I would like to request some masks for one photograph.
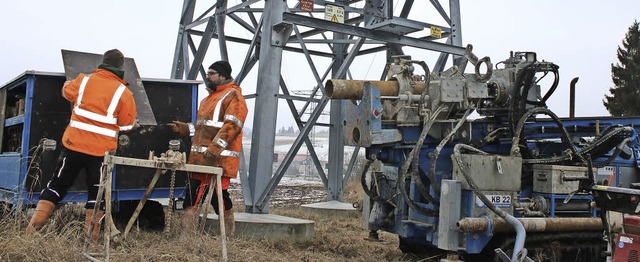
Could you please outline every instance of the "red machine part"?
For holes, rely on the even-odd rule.
[[[621,233],[616,239],[616,246],[613,255],[613,262],[640,262],[640,217],[624,215],[624,233]]]
[[[640,236],[631,235],[625,234],[620,234],[616,240],[617,245],[613,254],[613,262],[635,262],[640,261]]]
[[[624,232],[627,234],[633,235],[640,236],[640,217],[636,216],[624,215],[623,223],[624,225]]]

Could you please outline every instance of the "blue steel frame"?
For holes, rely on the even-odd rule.
[[[407,212],[407,207],[402,197],[398,197],[395,221],[392,225],[382,229],[394,233],[409,243],[419,244],[429,246],[436,246],[438,239],[437,229],[438,218],[424,215],[411,209]],[[413,149],[414,145],[406,145],[418,140],[422,127],[400,127],[393,125],[385,125],[381,129],[399,129],[403,136],[403,141],[390,145],[375,145],[368,148],[368,155],[376,154],[379,160],[386,164],[400,168],[409,152]],[[633,127],[637,133],[640,129],[640,118],[598,117],[560,119],[571,136],[585,137],[592,136],[597,125],[600,131],[611,125],[620,125]],[[547,119],[539,119],[525,125],[525,138],[530,139],[549,139],[560,138],[561,134],[556,128],[556,123]],[[433,198],[438,201],[439,197],[430,185],[428,177],[431,161],[429,153],[433,152],[440,141],[428,137],[421,149],[419,166],[422,180]],[[437,160],[436,183],[440,184],[443,178],[450,180],[453,168],[451,158],[453,146],[464,141],[453,141],[443,148]],[[466,244],[464,252],[474,254],[480,253],[492,237],[491,229],[484,233],[466,233]],[[494,129],[509,125],[505,122],[482,119],[471,122],[471,140],[477,140],[483,138],[489,133],[488,125],[492,125]],[[637,140],[631,142],[634,153],[630,159],[626,160],[619,157],[608,166],[615,166],[615,181],[620,181],[619,167],[630,167],[639,168],[640,145]],[[519,198],[529,198],[539,195],[552,200],[550,213],[552,217],[556,217],[555,206],[555,200],[567,198],[567,194],[548,194],[532,193],[532,185],[522,185],[526,189],[519,193]],[[473,192],[468,190],[463,190],[461,217],[473,217],[471,213],[475,200]],[[487,152],[508,155],[511,147],[511,139],[507,141],[502,141],[497,145],[488,145],[479,149]],[[409,197],[419,205],[429,208],[434,208],[434,204],[420,203],[421,196],[413,178],[409,188]],[[556,143],[537,142],[529,143],[529,147],[543,147],[557,150]],[[591,200],[591,195],[577,195],[571,198]],[[596,217],[596,211],[592,208],[591,216]],[[519,212],[514,212],[517,217]]]
[[[25,106],[25,111],[24,115],[19,116],[6,119],[3,127],[23,124],[21,148],[19,153],[12,152],[4,153],[0,153],[0,203],[8,204],[15,208],[21,206],[36,205],[41,192],[27,192],[24,182],[26,178],[29,161],[29,148],[32,105],[33,93],[36,77],[43,76],[65,78],[64,74],[60,73],[55,73],[31,71],[27,71],[0,87],[0,90],[4,89],[9,90],[16,88],[22,85],[26,85]],[[112,201],[140,200],[147,188],[131,189],[117,189],[114,182],[112,185]],[[194,81],[176,80],[169,80],[173,83],[186,85],[191,89],[192,101],[193,101],[191,109],[192,115],[191,121],[195,122],[198,102],[198,82]],[[85,202],[87,198],[85,189],[82,191],[69,191],[61,202],[69,203],[74,202]],[[150,198],[168,198],[169,194],[169,188],[156,188],[151,193]],[[186,191],[184,187],[176,187],[174,190],[174,197],[179,198],[184,197]],[[148,79],[143,79],[143,82],[147,82],[168,81],[166,80]],[[113,170],[113,181],[116,181],[116,169]]]

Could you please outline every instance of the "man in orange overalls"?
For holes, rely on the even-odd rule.
[[[90,222],[93,216],[97,216],[96,222],[104,215],[104,210],[94,214],[102,163],[106,152],[116,150],[118,133],[130,131],[138,127],[136,120],[137,113],[133,94],[127,87],[128,83],[124,80],[124,72],[122,68],[124,63],[124,56],[119,50],[113,49],[104,53],[102,63],[90,75],[80,74],[74,80],[65,82],[62,91],[62,96],[74,104],[69,124],[65,130],[62,139],[63,148],[59,156],[54,175],[42,192],[35,211],[26,229],[27,233],[32,233],[38,230],[49,217],[53,211],[56,204],[62,200],[82,169],[86,169],[86,185],[88,193],[88,199],[86,203],[85,230],[89,229]],[[99,238],[100,223],[96,223],[91,238],[94,243]]]
[[[224,208],[225,232],[232,237],[235,228],[234,224],[233,205],[228,192],[228,188],[231,178],[237,177],[240,161],[240,152],[242,148],[242,129],[247,113],[247,107],[240,87],[234,83],[231,75],[232,69],[228,61],[217,61],[210,66],[207,73],[207,88],[209,95],[201,101],[197,114],[197,121],[193,123],[186,123],[175,121],[168,125],[173,131],[182,136],[193,136],[191,151],[187,163],[192,164],[222,167],[224,173],[221,180]],[[187,214],[193,214],[197,212],[196,207],[204,198],[204,194],[210,183],[211,175],[192,173],[189,180],[190,189],[186,196],[184,205]],[[218,214],[218,203],[215,197],[211,203]]]

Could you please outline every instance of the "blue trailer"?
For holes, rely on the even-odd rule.
[[[28,207],[36,204],[41,191],[52,176],[56,163],[56,159],[62,147],[61,139],[70,117],[72,105],[60,95],[62,86],[66,79],[65,74],[34,71],[26,71],[0,87],[0,183],[0,202],[10,207]],[[167,151],[170,140],[177,139],[174,135],[164,124],[175,120],[189,122],[195,120],[197,105],[197,91],[200,81],[181,80],[149,79],[142,78],[141,82],[148,99],[148,105],[152,111],[157,125],[143,125],[133,132],[119,134],[117,156],[148,159],[150,150],[158,154]],[[113,175],[113,202],[118,203],[125,201],[135,201],[141,199],[154,174],[153,169],[122,166],[116,166]],[[87,197],[82,173],[62,202],[84,202]],[[167,198],[169,194],[170,176],[161,176],[150,198]],[[184,196],[185,172],[177,172],[174,196],[179,199]],[[181,151],[186,153],[191,141],[187,137],[181,140]]]

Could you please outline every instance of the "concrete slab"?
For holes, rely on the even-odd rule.
[[[316,203],[301,205],[305,211],[322,215],[330,216],[349,217],[353,217],[358,216],[359,213],[356,208],[353,207],[353,204],[347,203],[333,200],[335,201],[332,201]]]
[[[295,241],[304,241],[313,238],[315,221],[294,218],[271,214],[234,213],[236,230],[235,231],[235,236],[257,239],[285,239]],[[205,230],[213,234],[219,234],[219,223],[217,214],[208,214]]]

